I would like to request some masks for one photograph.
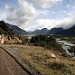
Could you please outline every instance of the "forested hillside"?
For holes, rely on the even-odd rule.
[[[13,28],[8,27],[4,21],[0,21],[0,34],[3,34],[8,35],[12,37],[13,37],[14,33],[15,34],[13,30],[11,29]]]

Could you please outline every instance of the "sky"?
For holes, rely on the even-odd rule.
[[[37,29],[47,28],[50,29],[56,27],[64,27],[62,28],[67,29],[69,28],[75,24],[75,0],[0,0],[0,20],[3,20],[8,23],[19,26],[21,28],[27,31],[33,31]]]

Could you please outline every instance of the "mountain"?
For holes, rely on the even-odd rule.
[[[35,31],[30,33],[35,34],[56,34],[56,33],[61,31],[65,29],[61,28],[53,28],[50,30],[46,28],[44,28],[40,30],[35,30]]]
[[[71,28],[64,30],[61,31],[56,33],[57,34],[67,36],[75,36],[75,25],[71,27]]]
[[[59,32],[65,30],[62,28],[53,28],[47,32],[49,33],[47,34],[55,34]]]
[[[47,34],[48,31],[50,31],[46,28],[44,28],[40,30],[36,30],[32,32],[30,33],[32,34]]]
[[[3,21],[0,21],[0,34],[3,34],[8,35],[12,37],[13,37],[14,33],[15,34],[13,30],[11,30],[13,29],[6,25],[7,24]]]
[[[51,34],[55,35],[59,35],[68,36],[75,36],[75,26],[74,24],[71,28],[67,29],[63,29],[62,27],[58,28],[53,28],[50,30],[46,29],[48,28],[44,28],[41,30],[36,30],[33,32],[30,33],[35,34],[46,34],[53,35]]]
[[[53,28],[50,30],[49,30],[48,34],[58,35],[67,36],[75,36],[75,25],[72,26],[72,27],[68,29],[58,28]]]
[[[21,35],[26,35],[28,33],[26,31],[22,29],[17,26],[10,24],[6,23],[7,25],[7,26],[11,27],[16,34]]]

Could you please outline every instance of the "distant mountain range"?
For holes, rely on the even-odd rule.
[[[61,31],[56,33],[57,34],[67,36],[75,36],[75,25],[71,27],[71,28],[64,30]]]
[[[6,23],[7,25],[7,26],[11,27],[16,34],[20,35],[24,35],[28,34],[26,31],[18,27],[18,26]]]
[[[33,32],[29,32],[32,34],[47,34],[48,31],[50,31],[46,28],[41,29],[43,30],[36,30]]]
[[[53,28],[47,32],[49,33],[47,34],[57,34],[59,32],[65,30],[62,28]]]
[[[40,30],[36,30],[32,32],[29,33],[34,34],[56,34],[56,33],[61,31],[65,29],[61,28],[53,28],[50,30],[46,28],[44,28]]]
[[[44,28],[40,30],[36,30],[32,32],[28,32],[31,34],[45,34],[52,35],[56,35],[69,36],[75,36],[75,25],[72,26],[72,27],[68,29],[58,28],[53,28],[49,30],[50,29]],[[14,32],[19,35],[25,35],[29,33],[15,25],[10,24],[3,22],[5,21],[0,21],[0,34],[5,34],[9,35],[7,34],[13,35],[14,33]]]
[[[44,28],[40,30],[36,30],[30,33],[33,34],[43,34],[56,35],[69,36],[75,36],[75,25],[73,26],[72,27],[68,29],[58,28],[53,28],[50,30],[49,30],[46,28]]]

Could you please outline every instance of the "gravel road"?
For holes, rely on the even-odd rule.
[[[18,63],[8,54],[2,49],[0,47],[0,75],[30,75],[25,71],[24,71]]]

